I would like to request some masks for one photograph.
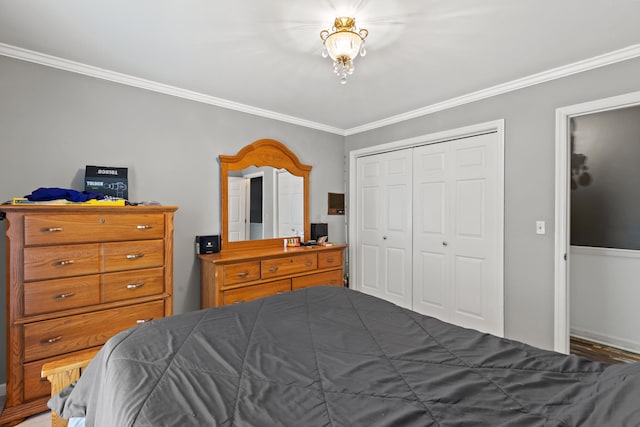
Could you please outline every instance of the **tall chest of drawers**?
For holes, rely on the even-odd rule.
[[[173,310],[173,217],[176,207],[145,206],[123,207],[16,205],[2,205],[0,210],[6,214],[7,256],[7,396],[5,408],[0,417],[0,425],[10,425],[30,415],[45,410],[50,391],[49,382],[40,378],[42,364],[86,349],[100,346],[110,337],[123,330],[152,319],[171,315]]]
[[[214,307],[247,301],[283,292],[288,292],[306,287],[323,285],[343,286],[344,268],[343,258],[346,245],[337,245],[328,247],[265,248],[236,251],[226,251],[216,254],[200,255],[201,267],[201,308]]]

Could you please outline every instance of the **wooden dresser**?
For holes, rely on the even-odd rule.
[[[42,364],[91,348],[100,346],[109,338],[120,331],[152,319],[171,315],[173,310],[173,217],[176,207],[153,207],[37,206],[1,205],[0,210],[6,213],[7,227],[7,398],[4,410],[0,416],[0,425],[12,425],[29,415],[45,410],[51,387],[40,375]]]
[[[328,247],[263,248],[227,251],[216,254],[200,255],[201,265],[201,308],[215,307],[245,301],[311,286],[328,285],[343,286],[343,255],[346,245],[335,245]]]

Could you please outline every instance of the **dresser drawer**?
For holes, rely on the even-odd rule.
[[[251,281],[260,279],[260,264],[259,260],[254,262],[247,262],[224,265],[224,285],[228,285]]]
[[[99,244],[85,244],[81,245],[66,245],[53,248],[49,247],[38,247],[24,248],[24,280],[29,281],[92,274],[98,273],[100,270]]]
[[[136,214],[124,215],[116,213],[106,214],[99,214],[89,213],[80,215],[68,214],[40,215],[25,215],[24,220],[25,245],[37,245],[69,243],[113,241],[119,241],[145,239],[159,239],[164,237],[164,214]]]
[[[121,331],[140,323],[164,316],[164,300],[111,309],[27,324],[24,326],[25,360],[27,362],[79,350],[104,344],[110,337]]]
[[[147,241],[139,241],[116,243],[104,243],[104,271],[109,272],[147,268],[163,266],[164,257],[164,244],[162,240],[151,240]]]
[[[163,293],[164,283],[164,268],[155,268],[153,269],[148,269],[114,273],[108,273],[103,276],[104,294],[104,302],[110,302]]]
[[[304,254],[287,257],[263,260],[261,265],[262,271],[262,278],[268,278],[301,272],[303,272],[317,269],[317,254],[313,253],[308,254]]]
[[[23,364],[24,397],[28,400],[40,397],[49,396],[51,393],[50,382],[45,378],[41,378],[42,365],[55,359],[53,358]]]
[[[91,275],[89,276],[76,277],[35,282],[29,282],[24,284],[24,313],[26,316],[98,304],[100,303],[100,275]]]
[[[224,305],[248,301],[285,292],[291,291],[291,279],[286,279],[267,283],[230,290],[223,292]]]
[[[341,266],[343,261],[342,256],[342,250],[336,250],[332,251],[320,252],[318,254],[318,268],[322,269]]]
[[[292,289],[295,290],[308,287],[325,285],[338,286],[343,286],[343,279],[342,270],[332,271],[299,277],[297,277],[292,279]]]

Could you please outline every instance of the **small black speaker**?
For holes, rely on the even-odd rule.
[[[208,236],[196,236],[195,243],[196,250],[196,254],[207,254],[216,253],[220,252],[220,248],[221,244],[219,235],[210,235]]]
[[[311,240],[316,240],[317,242],[318,237],[323,236],[328,236],[328,224],[326,223],[311,223],[311,237],[310,235]]]

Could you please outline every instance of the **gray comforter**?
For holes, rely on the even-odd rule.
[[[119,334],[104,346],[78,382],[51,400],[49,406],[65,417],[86,415],[87,426],[423,426],[640,426],[640,364],[606,365],[543,350],[441,322],[356,291],[335,287],[315,287],[241,304],[194,312],[150,322]]]

